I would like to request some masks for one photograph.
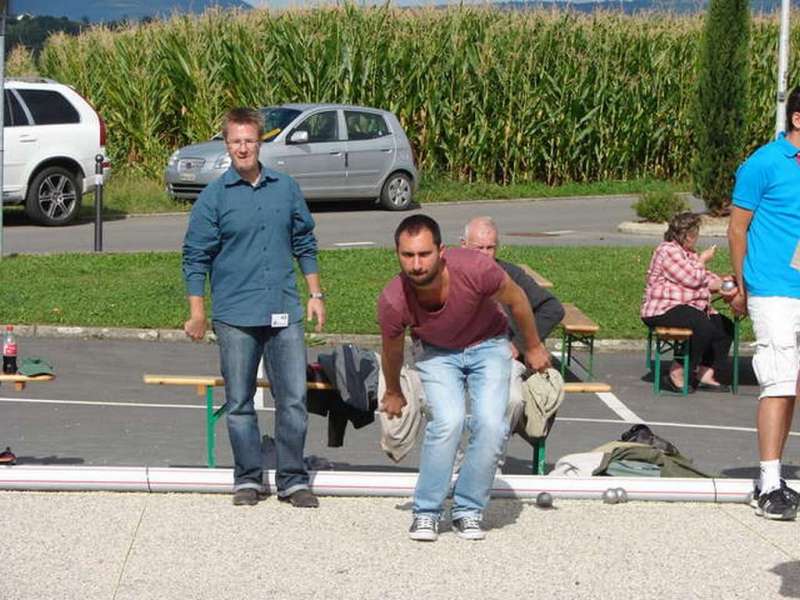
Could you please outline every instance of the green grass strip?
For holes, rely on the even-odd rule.
[[[11,256],[0,261],[0,313],[4,322],[19,324],[59,324],[83,326],[162,328],[180,328],[188,315],[178,253],[97,254],[76,254]],[[643,338],[645,330],[638,317],[646,271],[653,248],[589,247],[508,247],[502,249],[502,257],[513,262],[525,262],[555,283],[553,291],[561,300],[574,303],[601,326],[599,338]],[[394,251],[387,249],[322,250],[319,257],[323,286],[327,294],[328,323],[324,331],[331,333],[377,333],[376,300],[382,288],[398,271]],[[719,250],[711,267],[718,272],[728,272],[728,253]],[[744,333],[750,337],[749,325]]]

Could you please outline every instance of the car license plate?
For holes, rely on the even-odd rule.
[[[196,179],[196,174],[192,173],[181,173],[180,172],[179,177],[182,181],[195,181]]]

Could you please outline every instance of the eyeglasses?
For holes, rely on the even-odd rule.
[[[239,147],[244,146],[249,148],[253,147],[258,144],[258,140],[226,140],[226,144],[231,147]]]

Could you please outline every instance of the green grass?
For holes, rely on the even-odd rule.
[[[0,281],[7,282],[0,297],[0,312],[6,322],[22,324],[57,324],[157,328],[181,328],[187,314],[178,253],[141,253],[137,254],[21,256],[4,258],[0,263]],[[642,338],[645,330],[638,317],[645,274],[653,248],[557,248],[505,247],[501,257],[514,262],[526,262],[555,284],[554,292],[561,300],[575,303],[601,326],[599,338]],[[390,249],[325,250],[319,254],[324,289],[327,293],[328,323],[324,331],[331,333],[378,333],[374,306],[380,290],[398,270],[394,254]],[[721,274],[728,271],[728,252],[719,250],[711,267]]]
[[[691,186],[688,182],[675,182],[651,179],[638,179],[626,181],[607,181],[588,183],[571,182],[555,186],[550,186],[540,182],[501,185],[487,182],[475,182],[471,183],[461,182],[439,175],[425,175],[422,180],[416,197],[420,203],[441,202],[460,200],[539,198],[554,198],[559,197],[628,194],[637,194],[656,191],[671,192],[680,192],[689,190]]]

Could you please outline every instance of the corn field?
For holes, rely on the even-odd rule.
[[[49,39],[36,64],[41,74],[72,85],[92,102],[108,123],[110,154],[117,170],[159,176],[170,153],[178,146],[208,138],[218,130],[222,115],[230,106],[323,101],[378,106],[395,112],[409,135],[423,170],[434,170],[463,181],[521,182],[538,180],[550,183],[644,177],[685,178],[693,149],[689,117],[702,17],[553,14],[545,11],[517,12],[475,7],[405,10],[388,7],[367,8],[347,6],[336,8],[235,13],[211,11],[201,17],[175,16],[168,20],[114,31],[98,26],[75,38],[57,34]],[[768,139],[773,128],[778,30],[777,19],[756,19],[752,32],[752,74],[748,139],[752,148]],[[797,82],[797,69],[791,66],[790,81]]]

